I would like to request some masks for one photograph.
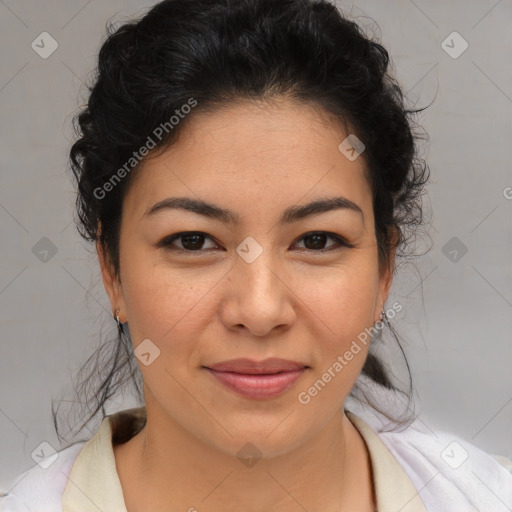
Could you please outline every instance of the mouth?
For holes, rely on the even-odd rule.
[[[262,361],[255,361],[247,359],[239,359],[227,361],[204,367],[219,382],[232,391],[247,398],[257,398],[261,399],[277,397],[293,386],[298,379],[309,367],[303,363],[275,358]]]

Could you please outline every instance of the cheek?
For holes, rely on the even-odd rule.
[[[324,327],[326,336],[323,342],[339,348],[340,343],[345,343],[373,323],[373,317],[378,288],[378,277],[372,265],[362,265],[360,260],[358,264],[346,265],[342,268],[330,269],[322,276],[316,275],[314,280],[303,283],[299,295],[306,305],[317,318],[317,323],[321,323]]]
[[[305,302],[311,310],[309,316],[316,327],[312,341],[313,367],[311,373],[298,391],[296,396],[298,403],[305,407],[304,412],[320,421],[326,421],[340,406],[352,388],[363,367],[369,350],[373,323],[373,315],[376,296],[376,279],[369,266],[367,270],[357,265],[330,275],[329,279],[317,280],[314,291],[303,291],[309,302]]]
[[[126,262],[123,278],[123,290],[132,339],[135,343],[146,338],[154,339],[162,343],[168,344],[178,340],[184,334],[190,336],[191,332],[198,329],[208,303],[209,293],[214,287],[219,278],[219,273],[212,273],[205,269],[177,269],[153,260],[147,256],[145,260],[141,258]]]

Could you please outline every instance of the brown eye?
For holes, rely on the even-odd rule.
[[[313,232],[302,236],[300,240],[304,240],[304,245],[305,249],[310,250],[316,252],[324,252],[328,251],[333,250],[340,247],[354,247],[342,238],[334,234],[325,232]],[[325,245],[329,239],[334,241],[334,244],[332,244],[325,249]]]
[[[157,244],[157,247],[162,247],[190,252],[199,252],[205,250],[203,247],[206,239],[212,240],[210,236],[201,232],[182,232],[169,236],[165,238]],[[181,239],[181,247],[174,244],[175,241]]]

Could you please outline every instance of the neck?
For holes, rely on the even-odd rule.
[[[247,457],[243,458],[223,451],[197,438],[174,422],[161,409],[149,407],[146,426],[128,442],[113,448],[128,511],[133,512],[151,509],[164,509],[171,503],[174,510],[199,511],[206,509],[212,511],[239,511],[241,502],[247,512],[266,510],[295,511],[301,509],[331,511],[343,509],[365,512],[372,512],[375,508],[370,459],[364,441],[341,408],[325,427],[308,441],[272,457],[260,457],[254,448],[246,448]],[[143,489],[151,489],[151,493],[145,493]]]

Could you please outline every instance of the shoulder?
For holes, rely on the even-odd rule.
[[[401,432],[376,432],[406,471],[426,502],[434,504],[433,510],[451,510],[456,508],[457,504],[468,502],[474,507],[497,511],[508,511],[512,509],[512,461],[505,457],[489,453],[452,432],[446,431],[428,431],[420,420],[416,418],[410,426]]]
[[[6,493],[0,499],[0,512],[29,512],[43,509],[48,512],[62,512],[62,495],[74,462],[85,442],[79,442],[43,459],[37,464],[19,475]]]
[[[389,450],[408,475],[428,509],[438,512],[449,512],[460,509],[463,503],[468,510],[491,510],[495,512],[510,512],[512,508],[512,461],[506,457],[489,453],[453,432],[432,427],[425,418],[417,416],[409,423],[404,426],[399,427],[372,407],[357,400],[350,400],[350,410],[364,420]],[[410,412],[396,395],[380,388],[375,390],[370,382],[368,389],[390,416],[398,419],[408,417]]]
[[[512,482],[512,460],[502,455],[491,454],[452,431],[444,430],[430,430],[420,418],[416,418],[412,423],[403,430],[383,430],[377,429],[377,434],[386,445],[398,456],[404,460],[409,460],[412,465],[414,461],[419,465],[428,463],[445,474],[450,474],[461,469],[468,470],[478,473],[479,468],[497,476],[502,477],[507,481]]]
[[[114,488],[122,500],[122,491],[117,475],[113,451],[113,444],[125,442],[138,432],[144,426],[146,419],[145,406],[121,411],[103,418],[100,428],[92,438],[87,441],[78,442],[40,461],[37,465],[19,475],[6,496],[0,498],[0,512],[33,512],[43,510],[47,512],[62,512],[69,500],[82,503],[83,499],[83,490],[88,486],[96,493],[108,487],[110,499]],[[72,484],[67,486],[69,480]]]

